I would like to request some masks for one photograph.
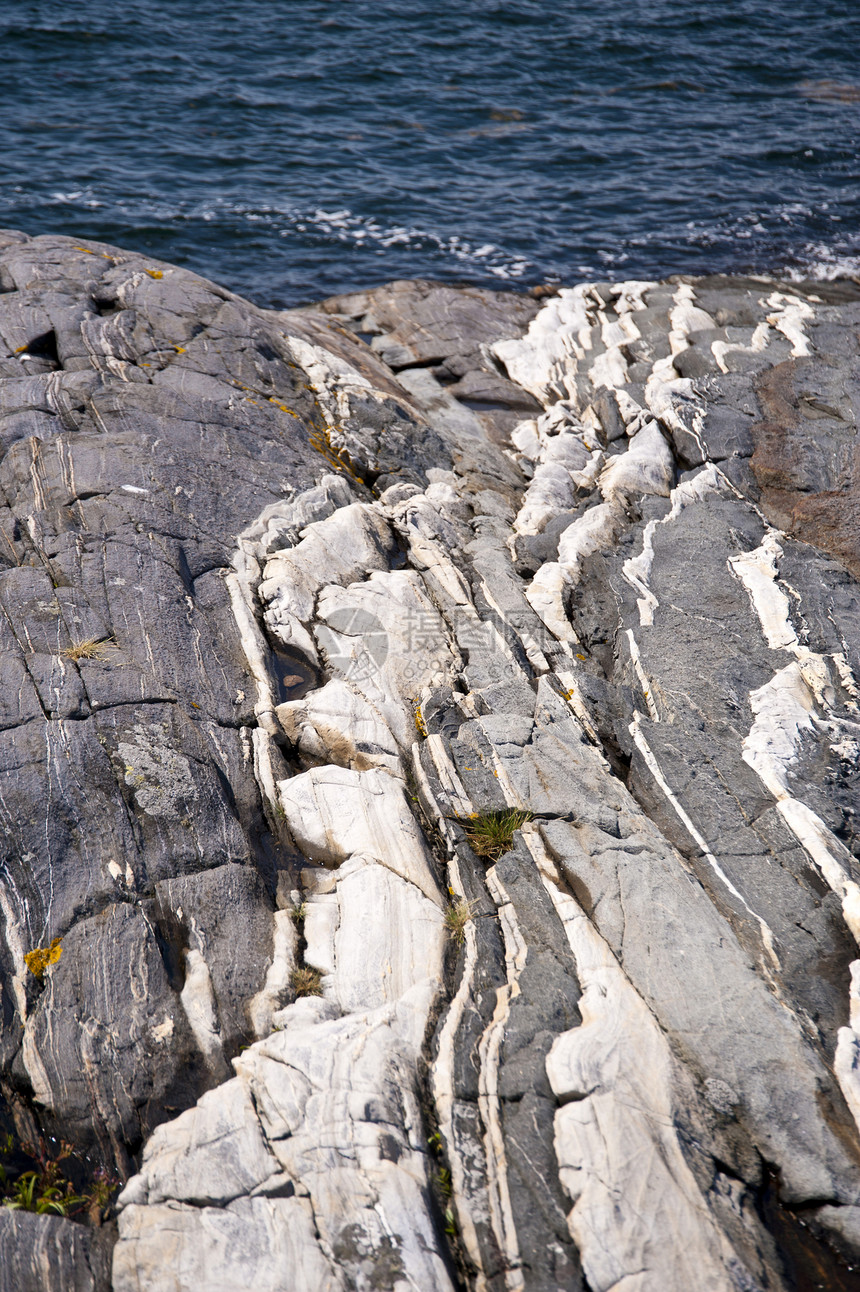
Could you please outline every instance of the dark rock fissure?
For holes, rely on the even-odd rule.
[[[593,284],[553,300],[565,340],[531,325],[539,298],[407,282],[272,316],[178,268],[97,244],[0,234],[0,280],[14,353],[0,356],[0,605],[0,808],[4,829],[0,876],[0,1127],[72,1139],[85,1160],[131,1178],[115,1230],[0,1208],[1,1291],[47,1243],[39,1291],[123,1292],[272,1283],[275,1260],[296,1269],[296,1292],[331,1286],[586,1289],[638,1279],[644,1290],[856,1288],[860,1250],[855,938],[860,621],[855,537],[857,284],[790,284],[717,277],[657,284]],[[520,813],[507,851],[476,857],[473,821]],[[161,1270],[161,1235],[169,1222],[176,1266]],[[366,638],[349,628],[358,612],[380,628]],[[338,1182],[320,1187],[319,1160]]]

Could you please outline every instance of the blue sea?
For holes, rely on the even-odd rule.
[[[254,5],[225,0],[7,0],[0,8],[0,226],[104,239],[192,267],[265,305],[291,305],[402,276],[523,288],[547,282],[729,271],[831,276],[860,273],[860,7],[855,0],[770,0],[508,0],[262,0]]]

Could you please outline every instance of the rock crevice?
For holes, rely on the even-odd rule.
[[[0,382],[0,635],[7,678],[0,715],[0,804],[8,840],[0,874],[3,1118],[18,1137],[36,1121],[123,1177],[112,1274],[86,1228],[61,1217],[39,1231],[40,1273],[12,1263],[20,1286],[177,1292],[185,1288],[667,1291],[855,1287],[860,1245],[857,785],[860,615],[852,541],[858,292],[733,278],[580,285],[546,300],[405,282],[287,313],[264,312],[185,271],[101,245],[3,233]],[[36,980],[25,957],[58,937],[62,955]],[[0,1244],[17,1253],[24,1219],[2,1210]]]

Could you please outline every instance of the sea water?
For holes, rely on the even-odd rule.
[[[264,0],[259,4],[190,0],[11,0],[0,7],[0,226],[104,239],[192,267],[265,305],[289,305],[401,276],[524,288],[546,282],[723,271],[832,276],[860,271],[860,5],[829,0],[707,0],[509,0]]]

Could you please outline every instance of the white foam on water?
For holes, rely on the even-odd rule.
[[[537,267],[526,257],[509,251],[500,245],[477,238],[473,241],[455,234],[446,235],[412,224],[389,223],[379,218],[354,212],[350,208],[328,209],[321,207],[304,208],[275,202],[237,202],[222,198],[200,202],[170,202],[145,196],[115,197],[86,188],[52,191],[44,200],[45,205],[84,207],[88,209],[111,208],[131,226],[140,221],[182,225],[199,219],[207,223],[239,221],[266,227],[284,239],[302,235],[307,240],[318,240],[322,245],[335,240],[357,248],[366,247],[381,255],[391,248],[400,248],[443,258],[460,266],[472,266],[481,273],[502,280],[513,280],[537,273]],[[14,194],[9,194],[5,202],[0,198],[0,207],[14,204]]]
[[[633,271],[638,260],[651,278],[679,267],[666,259],[665,242],[699,250],[701,263],[690,265],[691,272],[755,272],[786,281],[831,280],[860,276],[860,246],[856,237],[845,236],[843,217],[827,203],[782,202],[768,209],[754,210],[710,220],[687,220],[684,226],[671,228],[662,223],[647,233],[621,238],[606,247],[582,246],[576,255],[547,247],[548,257],[538,262],[498,243],[486,241],[486,228],[476,232],[474,238],[444,233],[410,222],[399,223],[353,211],[350,207],[301,206],[284,199],[237,200],[226,197],[172,200],[169,196],[110,191],[86,185],[52,190],[39,198],[41,206],[107,212],[130,225],[155,222],[180,228],[195,222],[232,225],[243,224],[265,228],[284,240],[299,237],[322,248],[343,243],[354,249],[364,248],[382,260],[388,250],[415,253],[416,274],[429,272],[421,262],[442,260],[468,278],[470,267],[475,274],[503,281],[558,281],[571,285],[597,277],[613,280]],[[0,210],[19,208],[26,192],[20,184],[0,191]],[[832,220],[833,233],[810,240],[809,221]],[[578,262],[584,251],[590,263]]]
[[[855,278],[860,276],[860,250],[850,248],[843,243],[831,246],[821,243],[810,243],[803,248],[800,254],[799,263],[788,268],[785,276],[791,281],[801,281],[807,279],[829,281],[841,278]]]
[[[381,250],[396,246],[437,252],[462,264],[476,264],[481,270],[501,279],[519,278],[535,267],[524,257],[509,253],[496,244],[483,242],[476,245],[457,235],[443,236],[415,225],[387,224],[371,217],[356,214],[347,208],[334,211],[317,208],[312,211],[289,211],[291,227],[280,232],[286,238],[294,230],[307,234],[321,234],[358,245],[376,244]]]

